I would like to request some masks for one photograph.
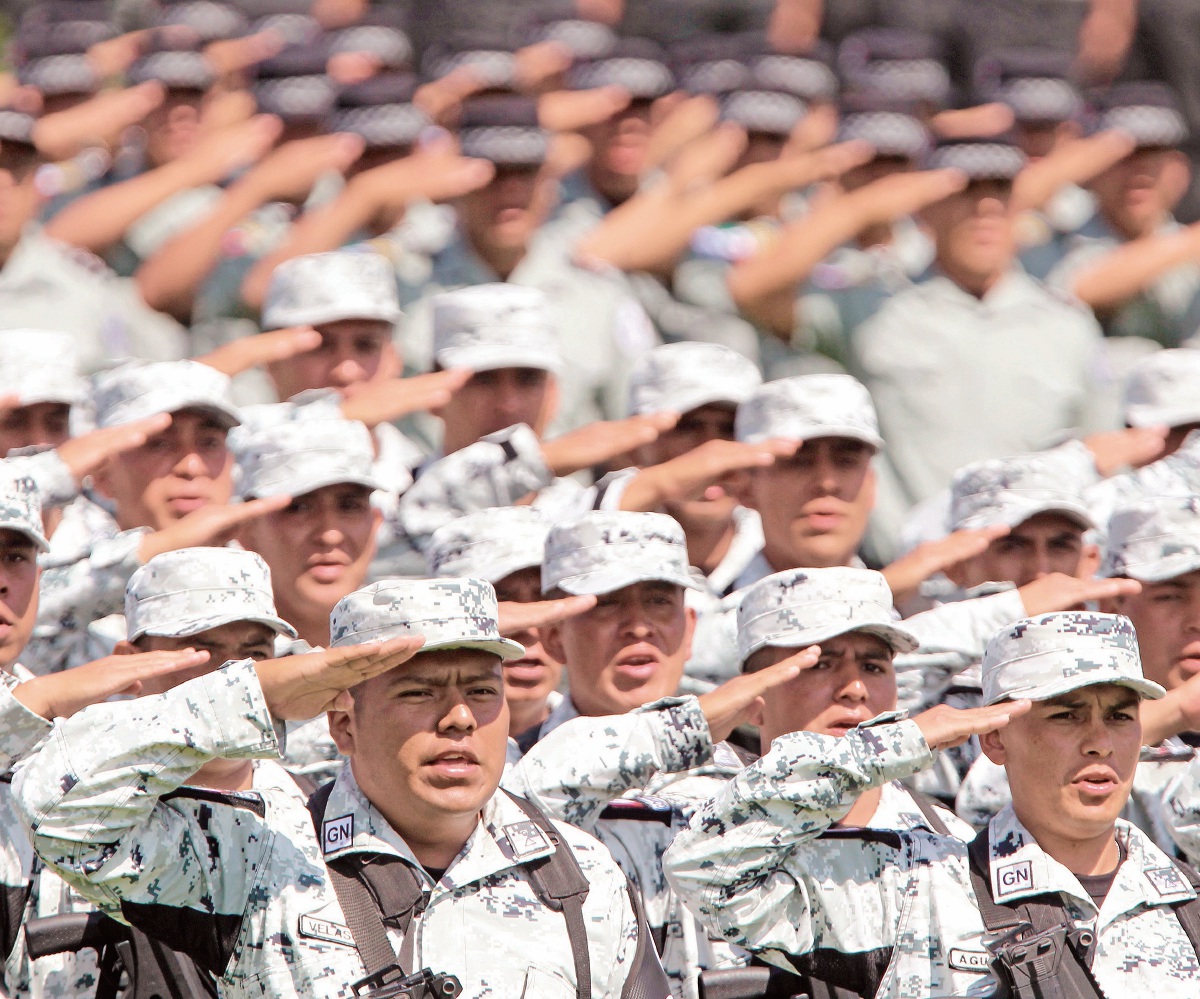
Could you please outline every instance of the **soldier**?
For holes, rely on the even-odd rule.
[[[93,489],[113,507],[114,515],[89,519],[92,536],[76,539],[76,548],[45,567],[38,629],[28,654],[30,668],[41,674],[96,658],[85,651],[86,629],[95,621],[120,611],[124,587],[133,570],[160,552],[211,542],[246,518],[261,515],[271,504],[255,504],[236,509],[227,506],[232,490],[232,459],[226,446],[226,433],[240,418],[229,397],[229,379],[206,365],[188,361],[123,366],[97,377],[93,393],[96,423],[99,429],[152,427],[139,445],[93,470]]]
[[[485,582],[470,579],[377,583],[341,601],[332,616],[333,651],[265,663],[239,662],[155,697],[95,709],[84,727],[64,728],[61,742],[26,770],[15,791],[45,859],[101,908],[180,948],[217,975],[223,997],[271,994],[348,996],[415,972],[433,989],[456,977],[465,995],[560,995],[589,994],[615,998],[638,986],[660,999],[667,989],[642,933],[628,885],[603,848],[577,829],[548,822],[541,813],[498,790],[508,730],[500,663],[521,651],[497,633],[495,595]],[[304,717],[329,708],[334,729],[351,762],[309,810],[270,778],[277,747],[273,717]],[[124,806],[86,836],[73,810],[92,811],[94,795],[134,761],[157,775],[152,785],[129,786]],[[241,795],[197,794],[181,786],[197,768],[220,756],[240,760],[245,776]],[[573,870],[567,898],[552,910],[531,868]],[[72,793],[52,803],[37,790],[47,773],[65,768],[78,777]],[[186,844],[206,841],[226,860],[214,868]],[[464,946],[463,925],[478,928],[474,945]]]
[[[1123,405],[1124,422],[1128,427],[1150,428],[1167,427],[1168,431],[1162,454],[1169,455],[1178,451],[1187,436],[1195,429],[1200,429],[1200,406],[1196,402],[1196,389],[1200,382],[1200,356],[1189,347],[1155,352],[1142,360],[1130,371],[1125,386]]]
[[[1068,240],[1066,256],[1049,278],[1050,283],[1069,290],[1094,310],[1109,337],[1140,337],[1168,347],[1178,346],[1195,331],[1200,314],[1200,272],[1195,263],[1195,228],[1179,226],[1172,213],[1190,185],[1190,165],[1179,147],[1187,141],[1188,131],[1173,91],[1161,83],[1118,84],[1102,96],[1099,128],[1119,128],[1135,139],[1135,149],[1089,184],[1096,197],[1096,212]],[[1121,343],[1118,357],[1131,359],[1145,352],[1146,344]]]
[[[880,463],[879,501],[872,533],[884,562],[896,539],[896,516],[947,486],[955,470],[972,461],[1037,450],[1054,434],[1069,427],[1105,429],[1113,417],[1098,377],[1101,343],[1095,322],[1075,304],[1055,297],[1016,267],[1013,226],[1008,214],[1013,179],[1024,165],[1024,157],[1009,143],[965,141],[940,145],[929,157],[929,167],[961,171],[969,179],[966,187],[924,208],[921,215],[933,233],[936,249],[935,266],[928,279],[896,295],[855,331],[851,367],[871,392],[888,449]]]
[[[1117,510],[1109,521],[1107,545],[1101,575],[1138,581],[1141,590],[1103,602],[1102,608],[1128,617],[1134,626],[1144,675],[1168,690],[1168,697],[1143,708],[1144,746],[1124,816],[1168,851],[1175,848],[1162,802],[1166,786],[1186,769],[1200,740],[1195,730],[1199,722],[1189,707],[1189,682],[1200,666],[1200,642],[1196,641],[1200,618],[1200,513],[1194,497],[1148,497]],[[957,813],[977,826],[983,825],[1012,798],[1002,768],[981,757],[966,776],[956,802]]]
[[[536,510],[519,506],[493,508],[466,515],[435,531],[426,552],[428,574],[432,577],[471,577],[483,579],[495,588],[499,602],[531,603],[541,600],[541,566],[549,524]],[[537,627],[507,635],[524,648],[524,656],[504,663],[505,694],[510,716],[510,737],[519,740],[524,733],[538,728],[563,699],[558,690],[564,665],[549,655],[543,645]]]
[[[1147,836],[1117,816],[1127,800],[1141,743],[1140,699],[1163,696],[1162,688],[1142,676],[1131,624],[1119,616],[1078,612],[1044,615],[999,631],[988,647],[983,670],[986,707],[961,711],[943,706],[900,721],[891,714],[827,737],[806,731],[777,737],[769,752],[698,812],[665,859],[672,882],[709,926],[787,970],[809,971],[861,996],[992,994],[999,979],[1023,981],[1026,926],[1088,930],[1087,948],[1074,942],[1062,947],[1058,983],[1069,992],[1071,972],[1102,994],[1189,995],[1200,972],[1194,946],[1177,912],[1197,895],[1189,879]],[[979,734],[988,757],[1006,767],[1015,799],[970,846],[955,837],[912,828],[884,841],[830,828],[849,817],[864,795],[930,765],[932,750]],[[1035,973],[1040,992],[1054,986],[1053,972]],[[1040,895],[1036,918],[1023,906]]]

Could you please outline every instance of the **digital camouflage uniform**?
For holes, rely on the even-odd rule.
[[[800,732],[776,738],[769,753],[742,773],[693,818],[688,832],[677,838],[666,859],[669,880],[711,928],[785,969],[798,969],[870,996],[991,995],[995,989],[969,875],[965,840],[933,834],[921,815],[904,815],[893,794],[904,794],[891,783],[929,766],[933,757],[916,723],[885,714],[839,738]],[[995,897],[1004,903],[1044,892],[1059,893],[1070,921],[1091,924],[1097,939],[1092,971],[1106,995],[1158,994],[1181,997],[1192,993],[1200,964],[1171,906],[1196,895],[1166,855],[1135,828],[1119,820],[1114,832],[1126,855],[1100,913],[1075,877],[1041,850],[1008,807],[989,824],[989,872]],[[984,668],[985,699],[1052,696],[1091,683],[1121,683],[1149,696],[1161,696],[1161,689],[1141,678],[1132,627],[1116,616],[1072,612],[1027,620],[999,633],[990,644]],[[892,827],[887,837],[859,829],[830,830],[864,790],[885,788],[875,819],[886,818]],[[950,830],[967,839],[971,831],[951,819]]]
[[[413,967],[453,973],[462,981],[465,996],[575,996],[574,963],[562,916],[542,905],[515,861],[549,855],[555,848],[500,791],[485,806],[475,833],[436,884],[400,837],[362,794],[348,768],[337,778],[318,837],[309,813],[293,790],[257,781],[254,792],[238,794],[193,793],[179,786],[201,763],[213,758],[268,758],[276,753],[275,732],[250,663],[236,663],[156,697],[90,709],[80,725],[68,721],[53,744],[18,781],[16,792],[42,855],[102,908],[176,942],[218,975],[222,996],[348,996],[364,971],[322,861],[352,850],[412,866],[427,896],[408,932],[413,948]],[[422,632],[430,649],[468,646],[515,657],[521,648],[495,633],[495,592],[479,580],[374,584],[341,602],[331,618],[334,645]],[[638,924],[623,876],[597,842],[569,826],[557,827],[592,884],[584,906],[595,996],[620,996],[636,949]],[[43,767],[78,777],[70,793],[44,795]],[[127,788],[117,809],[105,803],[110,786],[133,765],[145,775]],[[275,768],[259,763],[259,774]]]

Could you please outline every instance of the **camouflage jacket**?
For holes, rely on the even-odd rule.
[[[747,960],[740,950],[708,935],[664,879],[662,857],[676,835],[685,829],[691,814],[741,769],[742,763],[725,743],[713,746],[706,721],[694,697],[663,699],[623,715],[592,718],[579,717],[568,697],[543,725],[542,737],[504,777],[505,787],[536,802],[545,811],[596,836],[609,850],[639,891],[647,917],[675,996],[690,999],[698,995],[698,976],[701,969],[739,966]]]
[[[711,929],[785,969],[801,971],[879,999],[925,996],[988,996],[996,990],[981,937],[984,931],[970,881],[966,842],[974,833],[952,815],[944,819],[953,836],[934,834],[905,791],[891,783],[931,764],[932,755],[916,724],[885,715],[838,738],[800,732],[776,738],[769,753],[744,771],[696,815],[665,856],[668,879]],[[1098,939],[1093,971],[1106,995],[1193,995],[1200,965],[1170,905],[1195,895],[1166,856],[1132,825],[1118,821],[1117,835],[1127,854],[1101,913],[1071,873],[1043,852],[1008,807],[990,823],[990,875],[997,898],[1005,902],[1031,893],[1058,892],[1070,920],[1093,924]],[[832,829],[863,791],[882,787],[881,802],[868,828]]]
[[[181,786],[200,765],[213,758],[273,758],[277,753],[276,735],[251,663],[242,661],[181,685],[165,694],[90,708],[63,723],[52,741],[18,775],[13,794],[41,858],[96,905],[186,953],[217,976],[221,996],[349,998],[365,971],[327,876],[324,859],[351,852],[394,858],[413,866],[428,894],[412,927],[413,965],[457,975],[466,997],[574,997],[574,963],[563,916],[544,907],[513,858],[513,826],[528,832],[525,813],[500,793],[486,805],[476,831],[439,882],[434,883],[403,841],[359,791],[349,767],[342,772],[326,807],[325,836],[317,837],[309,813],[289,777],[272,766],[277,779],[256,781],[252,793],[223,793]],[[585,904],[595,997],[619,997],[637,949],[637,921],[623,876],[603,847],[579,831],[565,825],[559,829],[592,885]],[[555,848],[543,838],[537,849],[548,855]],[[328,834],[334,822],[346,837]]]

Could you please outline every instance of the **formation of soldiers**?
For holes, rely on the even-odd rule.
[[[845,26],[839,5],[796,0],[670,6],[662,0],[421,4],[331,0],[49,0],[13,8],[9,74],[0,73],[0,990],[6,999],[220,999],[942,997],[1194,999],[1200,992],[1200,247],[1175,215],[1190,190],[1191,97],[1120,71],[1138,18],[1133,0],[1080,4],[1071,40],[1003,50],[955,3],[968,46],[920,31],[881,0],[878,26]]]

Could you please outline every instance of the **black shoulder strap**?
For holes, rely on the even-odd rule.
[[[928,823],[931,830],[936,834],[942,836],[952,836],[942,817],[938,814],[938,807],[930,796],[918,791],[907,789],[909,793]]]
[[[520,865],[526,872],[540,900],[549,908],[563,913],[574,959],[578,999],[592,999],[590,957],[583,906],[590,887],[573,853],[543,812],[525,798],[507,792],[511,799],[548,838],[556,851],[551,856]]]
[[[1200,873],[1190,865],[1176,859],[1172,861],[1194,890],[1198,893],[1198,897],[1187,900],[1174,906],[1177,917],[1198,957],[1200,957]]]
[[[344,862],[326,863],[326,870],[351,934],[369,977],[377,976],[391,967],[400,967],[397,955],[391,944],[377,904],[364,880],[359,875],[357,863],[349,874],[344,867],[354,863],[353,857],[347,857]],[[307,805],[319,843],[322,839],[321,832],[325,810],[334,785],[332,781],[319,788],[310,796]],[[412,887],[419,897],[421,890],[415,874],[405,863],[403,867],[411,879]],[[406,940],[408,935],[404,926]]]

